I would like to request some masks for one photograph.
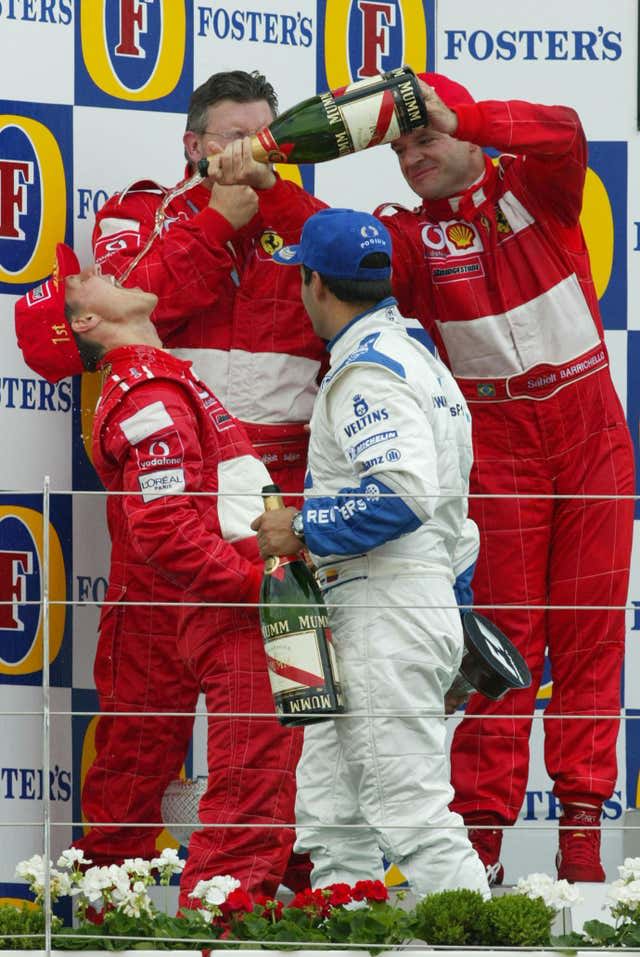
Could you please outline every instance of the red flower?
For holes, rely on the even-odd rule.
[[[357,882],[354,887],[352,893],[353,900],[359,901],[363,900],[378,901],[386,901],[388,898],[388,892],[386,886],[380,881],[361,880]]]
[[[100,910],[101,911],[96,910],[92,905],[89,905],[86,910],[85,915],[86,919],[91,923],[99,926],[104,923],[104,911]]]
[[[260,906],[263,907],[274,920],[280,920],[284,906],[283,902],[265,895],[258,895],[255,899],[255,903]]]
[[[326,900],[322,890],[317,889],[305,888],[303,891],[296,893],[288,906],[292,908],[315,908],[324,909]]]
[[[328,902],[332,906],[338,906],[346,904],[352,901],[352,895],[350,886],[345,883],[335,883],[328,886],[326,889],[331,892]]]
[[[228,896],[226,900],[220,907],[222,913],[225,917],[234,912],[242,911],[249,912],[253,909],[251,900],[245,891],[241,888],[235,888]]]

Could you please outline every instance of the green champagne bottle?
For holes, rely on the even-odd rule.
[[[407,66],[361,80],[339,89],[322,93],[299,103],[275,118],[271,124],[251,137],[252,152],[255,159],[265,163],[320,163],[391,141],[404,134],[428,124],[428,116],[417,78],[412,70]],[[199,165],[200,174],[207,176],[208,160],[203,159]]]
[[[296,555],[269,558],[266,562],[260,597],[260,619],[276,713],[282,725],[302,725],[329,719],[345,711],[326,608],[319,588],[308,566]],[[278,485],[266,485],[262,490],[266,510],[282,508],[283,504]]]

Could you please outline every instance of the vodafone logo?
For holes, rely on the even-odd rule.
[[[423,227],[421,232],[422,240],[425,246],[432,250],[437,251],[443,250],[446,244],[443,231],[440,227],[433,224],[428,224]]]
[[[165,442],[161,440],[158,440],[151,443],[149,450],[150,455],[163,458],[169,455],[169,445]]]

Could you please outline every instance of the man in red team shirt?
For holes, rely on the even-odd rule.
[[[159,299],[151,317],[166,348],[176,355],[192,360],[201,376],[244,427],[275,481],[287,492],[302,493],[308,437],[304,427],[309,420],[325,354],[324,344],[314,333],[300,300],[296,281],[271,261],[271,253],[286,243],[298,241],[299,229],[287,234],[280,229],[278,213],[266,220],[255,208],[247,215],[252,193],[243,186],[225,186],[208,179],[196,185],[188,185],[201,158],[222,153],[228,145],[268,125],[277,113],[277,99],[274,89],[262,74],[231,71],[213,74],[191,97],[183,141],[187,164],[183,179],[170,189],[149,180],[138,181],[112,197],[97,214],[93,236],[94,256],[103,273],[114,274],[123,284],[153,291]],[[292,183],[280,180],[269,166],[259,165],[251,183],[258,190],[278,182],[280,196],[296,196],[310,216],[316,204]]]
[[[176,357],[193,361],[196,372],[236,418],[241,421],[253,445],[282,491],[295,493],[297,502],[303,488],[308,436],[304,426],[309,420],[325,351],[323,342],[316,336],[300,301],[296,279],[271,261],[272,250],[299,238],[299,229],[283,234],[277,221],[260,218],[255,191],[246,186],[223,186],[209,179],[195,185],[188,183],[202,157],[222,153],[229,143],[269,124],[277,111],[277,98],[272,86],[262,74],[232,71],[214,74],[192,93],[183,141],[187,165],[183,179],[171,189],[144,179],[115,194],[97,214],[93,237],[94,254],[102,272],[116,276],[121,283],[153,292],[158,298],[151,317],[164,346]],[[125,856],[147,856],[149,840],[142,847],[135,829],[123,829],[118,840]],[[294,890],[306,884],[310,865],[294,856],[285,880]],[[167,694],[165,707],[189,712],[193,689],[186,687]],[[88,781],[84,799],[91,801],[94,820],[108,820],[111,812]],[[109,849],[90,833],[80,842],[90,857],[99,853],[109,859]],[[260,166],[252,181],[256,187],[272,185],[279,177],[267,166]],[[150,806],[141,804],[119,820],[154,820]],[[162,749],[150,737],[144,750],[160,764],[165,759]],[[116,776],[122,745],[114,741],[111,767]],[[171,753],[184,757],[187,726]],[[279,182],[284,196],[296,190],[292,183]],[[140,685],[148,680],[141,672]]]
[[[97,367],[106,374],[93,428],[93,461],[107,490],[119,493],[108,497],[108,519],[112,545],[108,590],[101,617],[94,675],[102,712],[141,712],[141,716],[101,716],[96,734],[96,757],[84,783],[83,810],[88,820],[98,822],[78,844],[96,865],[121,860],[139,849],[143,857],[154,857],[158,827],[119,827],[120,821],[154,825],[160,820],[160,799],[168,781],[178,774],[190,736],[192,719],[155,712],[194,710],[199,689],[205,694],[208,716],[208,786],[198,808],[202,823],[214,826],[194,832],[181,882],[180,905],[192,905],[189,895],[199,880],[227,873],[239,879],[244,890],[253,896],[275,894],[290,857],[295,794],[295,770],[301,747],[300,731],[280,728],[273,713],[273,704],[257,610],[263,568],[249,522],[262,511],[261,487],[271,479],[242,428],[185,361],[164,350],[150,317],[157,297],[140,289],[126,289],[92,267],[81,271],[72,249],[59,245],[55,275],[16,302],[17,340],[30,367],[50,381]]]
[[[494,703],[475,694],[452,742],[452,779],[457,794],[452,807],[463,815],[493,883],[503,881],[500,853],[503,827],[515,823],[524,797],[528,775],[530,722],[548,651],[554,685],[545,720],[545,762],[562,810],[557,861],[559,877],[571,880],[604,881],[600,855],[600,823],[603,803],[611,796],[617,778],[616,749],[632,528],[634,475],[632,446],[624,415],[611,379],[598,302],[580,221],[588,148],[578,116],[571,108],[512,101],[475,102],[465,88],[440,74],[422,74],[430,125],[401,137],[392,144],[404,176],[422,202],[416,210],[382,207],[376,210],[393,239],[393,287],[402,314],[420,319],[467,398],[473,419],[475,465],[471,474],[470,513],[481,530],[481,550],[474,580],[475,600],[522,651],[533,674],[532,686]],[[280,228],[291,231],[305,220],[308,198],[294,202],[277,183],[259,193],[261,215],[268,220],[279,214]],[[495,164],[482,152],[483,145],[505,152]],[[602,606],[601,612],[572,610],[581,606]]]

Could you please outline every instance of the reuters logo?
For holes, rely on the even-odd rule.
[[[433,4],[417,0],[327,0],[324,21],[325,70],[328,87],[332,89],[343,87],[353,82],[407,64],[418,72],[429,68],[433,61]]]
[[[34,509],[3,504],[0,508],[0,675],[26,675],[41,672],[43,665],[43,641],[42,596],[44,580],[43,555],[43,516]],[[65,568],[61,545],[55,527],[49,526],[49,593],[50,663],[56,659],[63,640],[66,614],[65,602],[66,598]]]
[[[138,102],[145,102],[162,99],[172,93],[179,84],[185,61],[187,26],[184,0],[157,0],[153,4],[142,0],[84,0],[80,7],[80,28],[82,55],[88,75],[99,90],[116,99]]]
[[[23,116],[0,114],[0,278],[0,282],[15,286],[20,286],[38,281],[48,274],[55,259],[55,245],[65,236],[67,196],[63,159],[59,144],[50,129],[35,119]]]

